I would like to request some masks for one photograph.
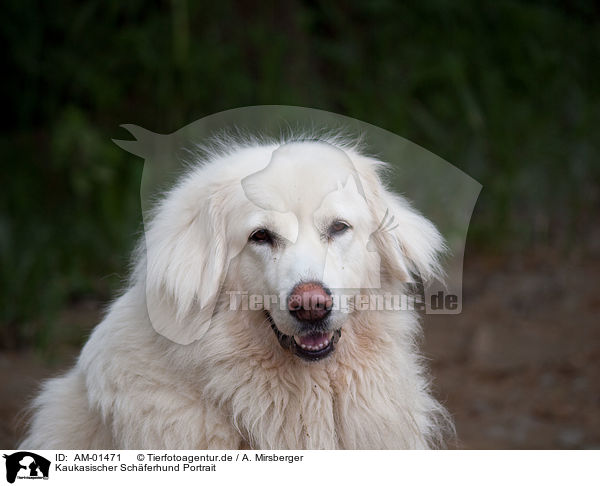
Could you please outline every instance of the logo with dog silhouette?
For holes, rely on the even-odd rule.
[[[50,466],[51,462],[47,459],[35,453],[25,451],[21,451],[8,455],[4,454],[6,469],[6,479],[10,484],[14,483],[17,478],[22,479],[48,479]]]

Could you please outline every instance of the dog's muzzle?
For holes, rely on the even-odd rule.
[[[335,347],[341,336],[341,329],[328,332],[312,332],[299,336],[291,336],[283,334],[277,327],[269,312],[265,311],[265,314],[282,348],[290,351],[297,356],[308,361],[318,361],[330,355],[335,349]]]

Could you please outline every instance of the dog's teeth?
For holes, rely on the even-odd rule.
[[[296,343],[301,349],[311,351],[319,351],[329,346],[332,335],[331,333],[323,342],[316,344],[306,344],[301,342],[301,338],[294,336]]]

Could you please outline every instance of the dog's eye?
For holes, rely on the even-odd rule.
[[[257,229],[250,235],[249,240],[255,242],[263,244],[264,243],[269,243],[269,244],[273,242],[273,239],[271,234],[268,230],[262,229]]]
[[[338,234],[340,234],[344,232],[350,228],[349,224],[343,221],[335,221],[329,228],[329,235],[332,236]]]

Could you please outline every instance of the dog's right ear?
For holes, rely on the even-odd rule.
[[[373,215],[378,224],[377,230],[372,233],[369,242],[370,247],[377,249],[382,257],[387,274],[399,281],[407,283],[421,282],[427,284],[436,279],[442,280],[444,274],[439,258],[446,250],[444,239],[434,225],[411,206],[407,200],[386,189],[381,180],[379,174],[385,166],[381,161],[364,157],[356,157],[355,163],[365,190],[367,201]]]
[[[440,264],[439,256],[446,251],[446,245],[442,236],[434,225],[414,208],[403,197],[393,194],[385,189],[381,189],[379,198],[374,205],[377,217],[381,219],[384,226],[375,234],[375,240],[391,274],[397,279],[409,283],[421,282],[426,285],[436,279],[443,279],[443,270]]]
[[[145,231],[145,289],[148,314],[152,325],[158,333],[179,344],[189,344],[201,338],[208,329],[228,266],[229,254],[223,219],[220,214],[223,205],[218,203],[218,195],[211,192],[208,186],[191,182],[172,189],[159,205]]]

